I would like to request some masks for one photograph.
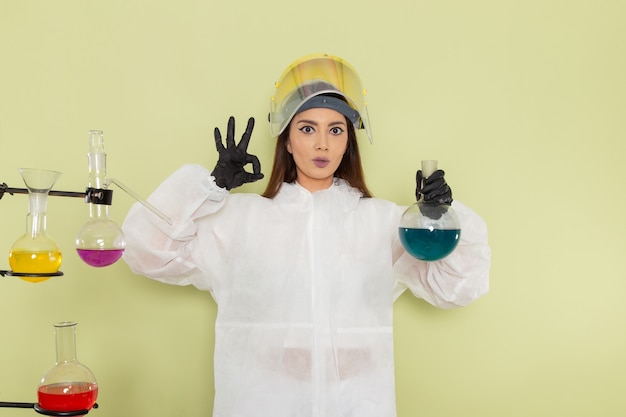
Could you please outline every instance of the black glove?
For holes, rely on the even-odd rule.
[[[443,170],[437,170],[427,178],[424,178],[421,170],[418,170],[416,176],[416,199],[419,201],[422,197],[424,204],[420,208],[422,214],[432,219],[437,220],[447,211],[447,207],[443,207],[440,205],[451,205],[453,201],[451,189],[447,184],[444,178],[445,174]]]
[[[0,198],[1,200],[4,195],[4,193],[8,187],[6,183],[1,183],[0,186]]]
[[[452,193],[444,178],[445,172],[442,170],[437,170],[427,178],[424,178],[421,170],[418,170],[416,176],[416,199],[419,201],[422,196],[425,203],[442,204],[449,205],[453,202]]]
[[[234,117],[229,117],[226,141],[226,147],[224,147],[221,134],[219,128],[215,128],[214,133],[216,146],[219,156],[217,163],[212,173],[218,186],[230,190],[241,185],[262,179],[264,176],[261,172],[260,162],[256,156],[247,153],[247,149],[254,126],[254,118],[249,118],[246,130],[242,136],[240,142],[236,145],[234,140],[235,122]],[[253,173],[246,172],[244,168],[248,164],[252,164]]]

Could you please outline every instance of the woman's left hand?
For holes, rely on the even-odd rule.
[[[418,202],[422,196],[425,202],[429,203],[451,205],[453,201],[451,188],[449,187],[444,178],[445,172],[442,170],[437,170],[427,178],[424,178],[421,170],[418,170],[416,176],[416,197]]]

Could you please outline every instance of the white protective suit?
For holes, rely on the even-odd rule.
[[[166,179],[148,200],[171,218],[174,224],[169,225],[138,203],[132,207],[123,225],[127,243],[124,259],[134,272],[170,284],[191,285],[211,293],[219,308],[215,328],[215,417],[395,417],[395,406],[392,319],[392,302],[408,287],[416,296],[444,309],[466,305],[487,292],[490,255],[485,224],[477,214],[458,202],[452,204],[462,223],[461,241],[453,253],[441,261],[428,263],[416,260],[404,251],[398,236],[399,220],[405,208],[380,199],[362,198],[360,192],[337,178],[329,189],[312,193],[297,184],[284,184],[274,200],[254,194],[230,193],[216,186],[208,170],[198,165],[185,165]]]

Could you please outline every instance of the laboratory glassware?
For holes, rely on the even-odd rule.
[[[101,267],[108,266],[116,262],[123,254],[126,243],[124,235],[120,227],[110,217],[109,209],[112,199],[112,190],[107,189],[108,185],[106,173],[106,154],[104,148],[104,136],[101,130],[89,130],[89,150],[88,157],[89,179],[86,196],[86,200],[89,204],[90,219],[79,231],[75,240],[75,247],[80,258],[89,265],[95,267]]]
[[[435,261],[445,258],[457,247],[461,234],[460,220],[450,205],[425,202],[423,197],[408,208],[402,215],[399,228],[399,234],[401,242],[409,254],[418,259],[426,261]],[[425,160],[421,162],[423,175],[426,179],[437,170],[437,160]]]
[[[95,377],[91,370],[76,359],[76,322],[67,321],[54,324],[56,344],[56,364],[44,374],[40,381],[38,389],[38,407],[43,410],[55,412],[71,412],[85,410],[85,414],[95,405],[98,394],[98,385]]]
[[[26,226],[26,232],[14,242],[9,254],[9,263],[12,269],[12,273],[24,280],[31,282],[40,282],[46,280],[52,276],[61,274],[58,271],[62,261],[62,255],[55,240],[47,234],[46,229],[47,204],[49,192],[62,173],[57,171],[25,168],[20,168],[19,171],[28,190],[28,210]]]

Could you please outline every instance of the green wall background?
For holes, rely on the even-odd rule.
[[[3,0],[0,11],[0,182],[23,188],[18,167],[55,169],[64,172],[54,189],[83,192],[87,179],[87,130],[102,129],[105,135],[109,174],[145,197],[174,169],[189,161],[212,167],[216,158],[212,136],[214,126],[225,127],[229,115],[236,116],[240,134],[248,116],[256,117],[257,125],[250,148],[269,174],[273,144],[265,122],[274,81],[291,60],[314,51],[343,56],[358,69],[366,85],[375,143],[362,145],[368,182],[377,196],[410,205],[419,160],[438,158],[457,199],[476,209],[488,223],[493,254],[490,294],[466,308],[443,312],[405,293],[395,304],[397,390],[399,417],[626,416],[626,311],[624,184],[626,145],[626,3],[620,0],[436,1],[417,0],[288,2],[283,0],[257,2],[97,0]],[[78,320],[78,358],[94,371],[100,386],[99,407],[92,416],[204,417],[211,414],[214,305],[208,293],[160,284],[132,274],[123,262],[99,270],[80,262],[73,248],[74,235],[88,219],[88,207],[79,199],[50,197],[47,230],[64,252],[63,276],[37,285],[0,276],[0,401],[35,401],[39,378],[55,362],[53,322]],[[0,251],[8,251],[25,226],[27,197],[6,195],[0,202]],[[113,218],[120,224],[134,199],[114,186]],[[1,408],[2,417],[25,416],[34,411]],[[243,187],[243,191],[261,192],[264,183]],[[8,260],[0,260],[0,269],[8,269]]]

